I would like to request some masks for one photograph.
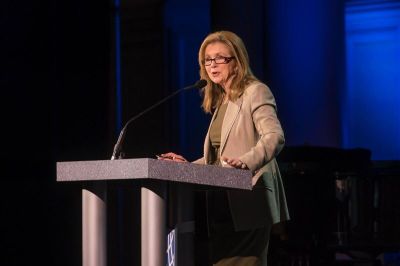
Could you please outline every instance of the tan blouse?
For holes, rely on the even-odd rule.
[[[224,103],[226,104],[223,104],[218,108],[216,116],[210,128],[210,132],[209,133],[211,145],[213,148],[212,164],[216,165],[220,165],[219,152],[219,150],[221,142],[221,132],[223,120],[227,109],[228,103]]]

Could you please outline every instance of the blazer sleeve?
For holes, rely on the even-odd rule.
[[[205,160],[204,157],[202,157],[194,161],[192,161],[192,163],[199,164],[203,164],[204,165],[205,164]]]
[[[250,100],[250,109],[253,122],[259,136],[257,143],[246,153],[239,158],[243,162],[248,166],[248,168],[254,172],[258,170],[274,158],[281,150],[285,142],[284,135],[281,125],[277,117],[277,110],[275,100],[271,91],[266,85],[261,84],[253,87],[249,87],[248,96]]]

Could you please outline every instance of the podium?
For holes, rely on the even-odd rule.
[[[81,182],[86,185],[82,190],[82,266],[107,266],[107,241],[106,237],[107,211],[107,183],[116,180],[127,182],[140,182],[141,189],[141,266],[157,266],[166,265],[166,196],[167,182],[189,183],[195,186],[218,187],[222,189],[235,189],[252,190],[251,180],[252,174],[249,170],[243,170],[231,168],[226,168],[209,165],[199,165],[191,163],[181,163],[145,158],[132,159],[87,161],[57,162],[57,182]]]

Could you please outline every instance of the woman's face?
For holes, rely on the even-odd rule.
[[[223,43],[219,42],[215,42],[207,45],[205,49],[205,55],[204,59],[205,63],[205,68],[209,77],[211,81],[222,86],[225,90],[230,89],[229,87],[233,77],[234,77],[236,64],[235,59],[233,58],[228,46]]]

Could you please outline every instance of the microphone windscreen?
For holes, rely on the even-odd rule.
[[[207,85],[207,81],[203,79],[200,80],[195,83],[195,87],[199,89],[200,89],[206,86]]]

